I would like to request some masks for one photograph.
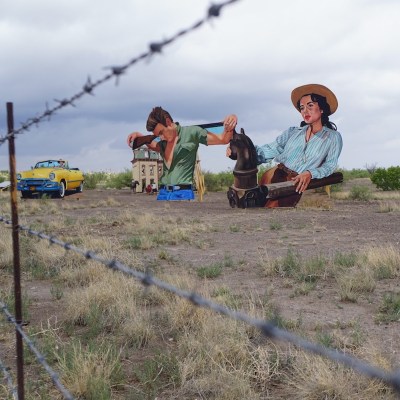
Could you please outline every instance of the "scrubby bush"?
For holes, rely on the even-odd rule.
[[[100,186],[102,187],[109,188],[121,189],[125,187],[130,187],[132,178],[132,172],[126,168],[125,171],[118,173],[97,172],[89,173],[85,174],[85,189],[94,189]]]
[[[9,175],[8,171],[0,171],[0,183],[5,181],[8,180],[9,180]]]
[[[116,173],[109,176],[106,186],[110,188],[121,189],[125,187],[130,187],[132,179],[132,173],[130,170],[126,169],[125,168],[124,172]]]
[[[227,171],[216,173],[212,173],[207,171],[203,172],[205,185],[208,192],[215,192],[227,190],[233,183],[233,175],[232,171]]]
[[[347,169],[338,169],[337,172],[341,172],[343,175],[343,179],[344,181],[348,181],[353,179],[362,178],[370,178],[370,174],[367,170],[359,169],[345,170]]]
[[[353,200],[368,201],[371,199],[372,195],[369,188],[366,186],[353,186],[351,189],[349,197]]]
[[[85,173],[84,180],[85,178],[85,189],[95,189],[99,183],[105,181],[107,178],[107,173],[103,172],[94,172],[92,173]]]
[[[400,190],[400,165],[395,167],[390,167],[387,169],[382,168],[378,168],[371,176],[371,180],[377,187],[377,188],[381,189],[385,191],[394,190]]]

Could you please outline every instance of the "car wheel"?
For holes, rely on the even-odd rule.
[[[77,189],[76,187],[76,192],[79,193],[81,193],[83,190],[83,183],[82,181]]]
[[[32,198],[32,194],[28,192],[21,192],[21,197],[25,199],[28,198]]]
[[[58,194],[57,192],[59,198],[64,198],[65,194],[65,183],[62,181],[61,180],[59,187],[59,189]]]

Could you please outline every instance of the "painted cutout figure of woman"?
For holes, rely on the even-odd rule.
[[[339,103],[334,93],[325,86],[318,84],[308,84],[296,88],[292,91],[291,98],[293,105],[300,113],[303,120],[299,127],[290,127],[281,134],[271,143],[256,147],[258,165],[273,160],[278,164],[264,173],[259,183],[260,185],[288,181],[293,181],[296,186],[297,193],[277,199],[268,199],[265,207],[271,208],[276,207],[295,207],[303,193],[307,188],[312,178],[323,178],[329,176],[335,171],[342,148],[342,138],[335,124],[328,119],[337,109]],[[227,157],[231,154],[231,148],[227,147]]]

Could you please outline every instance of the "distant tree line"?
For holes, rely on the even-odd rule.
[[[400,166],[394,166],[387,168],[377,168],[374,164],[369,166],[367,165],[365,169],[353,169],[349,170],[343,169],[338,169],[338,171],[343,173],[344,182],[358,178],[370,178],[377,188],[385,191],[396,190],[400,190]],[[107,188],[121,189],[130,187],[132,178],[132,173],[128,168],[119,173],[101,172],[85,173],[85,189],[93,189],[102,187]],[[206,190],[210,192],[226,191],[233,183],[233,172],[230,170],[216,173],[207,171],[203,172],[205,182]],[[8,171],[0,171],[0,183],[10,179]],[[259,180],[262,175],[270,166],[266,165],[259,168],[258,174]]]
[[[373,183],[381,190],[400,190],[400,166],[395,167],[390,167],[386,169],[382,168],[354,169],[349,170],[343,169],[338,169],[338,171],[343,173],[344,181],[360,178],[370,178]],[[131,170],[127,169],[119,173],[95,172],[85,174],[85,189],[93,189],[101,187],[120,189],[130,187],[132,178]],[[205,182],[206,190],[210,192],[226,191],[233,183],[233,172],[230,170],[216,173],[207,171],[203,172]],[[269,166],[259,168],[258,174],[259,180]]]

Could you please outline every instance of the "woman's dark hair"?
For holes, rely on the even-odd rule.
[[[302,97],[309,95],[310,95],[312,101],[318,103],[318,104],[320,108],[323,112],[321,116],[321,119],[322,125],[327,127],[336,131],[337,129],[336,125],[333,122],[329,121],[329,114],[331,114],[330,107],[326,100],[326,97],[317,94],[311,93],[312,94],[307,94]],[[302,127],[306,125],[306,121],[302,121],[300,125]],[[297,103],[297,109],[300,110],[300,99]]]

